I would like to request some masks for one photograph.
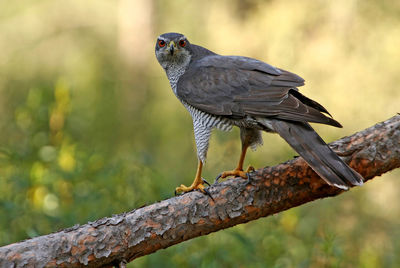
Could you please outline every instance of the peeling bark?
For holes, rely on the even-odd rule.
[[[203,194],[195,192],[172,198],[122,214],[88,223],[82,226],[76,225],[56,233],[42,236],[6,246],[0,248],[0,267],[81,267],[87,265],[91,267],[108,266],[125,267],[127,262],[192,238],[203,235],[283,211],[317,199],[342,194],[342,190],[329,186],[299,157],[279,165],[257,170],[248,182],[240,178],[231,179],[208,188],[215,201]],[[329,145],[367,180],[391,170],[400,167],[400,115],[396,115],[388,120],[348,137],[343,138]]]

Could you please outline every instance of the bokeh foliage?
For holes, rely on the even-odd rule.
[[[308,83],[301,91],[320,102],[344,125],[343,129],[315,125],[325,140],[330,141],[370,126],[399,112],[400,100],[400,3],[395,0],[281,1],[241,0],[205,1],[159,1],[40,0],[36,1],[0,1],[0,246],[138,207],[171,196],[176,185],[191,182],[196,166],[196,158],[190,117],[173,95],[166,78],[154,57],[155,38],[161,33],[171,31],[183,32],[193,42],[207,47],[219,53],[252,56],[301,75]],[[189,241],[136,260],[131,267],[400,267],[400,222],[399,171],[394,171],[338,197],[312,203],[280,214]],[[238,130],[228,133],[214,132],[204,175],[212,179],[218,172],[234,167],[240,149]],[[248,155],[247,162],[259,167],[278,163],[292,157],[295,153],[278,137],[266,133],[264,147]]]

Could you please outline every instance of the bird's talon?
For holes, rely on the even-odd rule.
[[[219,179],[222,177],[222,173],[218,175],[215,180],[215,183],[219,183]]]
[[[180,192],[177,190],[175,190],[174,193],[175,196],[180,196],[184,194],[186,192]]]
[[[244,179],[247,179],[247,173],[242,170],[238,169],[234,169],[236,170],[226,171],[221,173],[217,178],[217,179],[221,178],[225,178],[229,176],[238,177],[240,177]]]
[[[186,185],[181,184],[180,186],[175,189],[175,196],[183,195],[183,194],[192,190],[193,189],[189,189],[191,188],[184,186]]]
[[[210,183],[209,183],[203,178],[201,178],[203,183],[208,184],[206,185],[211,186]]]
[[[255,170],[256,169],[252,166],[249,166],[246,171],[246,175],[247,174],[251,172],[254,172]]]
[[[252,180],[251,176],[252,172],[248,172],[246,173],[247,177],[246,186],[252,182]]]
[[[197,190],[203,193],[206,193],[205,187],[202,182],[198,184],[192,184],[192,185],[188,187],[182,184],[181,186],[176,188],[175,191],[175,196],[180,195],[182,195],[188,192],[193,192],[191,191]],[[201,180],[203,180],[209,185],[204,179]]]
[[[178,193],[176,189],[174,192],[175,197],[176,196],[182,195],[182,193]]]
[[[208,190],[208,189],[205,188],[203,189],[206,195],[208,195],[215,203],[215,201],[211,194]]]

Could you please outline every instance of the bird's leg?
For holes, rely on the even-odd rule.
[[[207,192],[203,183],[204,181],[201,176],[203,163],[201,162],[203,161],[199,160],[196,174],[195,178],[192,184],[188,187],[184,185],[183,184],[176,188],[175,192],[176,194],[189,192],[190,191],[198,189],[199,190],[204,193],[208,193]]]
[[[252,171],[254,171],[254,168],[251,166],[248,167],[246,171],[243,171],[243,165],[247,150],[249,146],[247,145],[249,144],[243,144],[241,153],[237,167],[233,170],[229,171],[225,171],[220,174],[217,178],[217,182],[219,178],[225,178],[229,176],[241,177],[245,179],[249,178],[247,174]]]

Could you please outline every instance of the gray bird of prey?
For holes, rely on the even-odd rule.
[[[200,46],[191,44],[184,35],[177,33],[165,33],[158,37],[155,48],[156,58],[165,71],[173,91],[176,96],[186,108],[192,117],[198,160],[198,166],[196,175],[192,185],[188,187],[183,185],[176,188],[176,193],[183,193],[197,189],[206,192],[203,180],[201,176],[202,168],[206,158],[212,128],[228,131],[234,126],[239,127],[242,149],[238,164],[234,170],[222,172],[219,177],[238,176],[246,179],[252,167],[244,171],[243,164],[248,147],[255,148],[262,143],[262,131],[277,133],[301,156],[316,173],[330,185],[345,189],[352,185],[363,185],[363,179],[361,175],[352,169],[338,157],[313,129],[308,122],[325,124],[337,127],[342,127],[340,123],[333,119],[328,112],[322,105],[300,93],[297,88],[304,85],[304,79],[293,73],[277,68],[258,60],[241,56],[222,56]]]

